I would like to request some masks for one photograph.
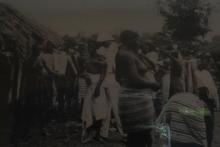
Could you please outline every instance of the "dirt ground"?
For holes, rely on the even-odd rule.
[[[89,143],[83,145],[80,141],[81,127],[78,122],[78,124],[74,122],[63,123],[51,122],[43,131],[43,132],[37,129],[33,129],[30,134],[26,139],[21,141],[20,143],[16,145],[12,145],[2,146],[0,147],[124,147],[124,139],[116,132],[115,131],[110,133],[110,137],[108,141],[104,143],[99,142],[97,141],[93,141]],[[214,136],[213,147],[220,147],[220,110],[217,110],[215,114],[216,117],[215,122]],[[154,144],[153,147],[159,147],[158,145]]]

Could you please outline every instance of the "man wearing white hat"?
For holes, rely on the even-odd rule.
[[[115,59],[118,49],[119,48],[117,43],[113,41],[115,40],[114,39],[111,35],[107,34],[100,34],[98,37],[97,41],[100,42],[101,42],[102,46],[97,50],[97,53],[104,56],[106,61],[108,65],[107,66],[106,76],[102,86],[105,90],[105,95],[108,100],[109,104],[108,105],[108,116],[107,114],[106,119],[103,123],[100,134],[102,137],[107,138],[108,136],[110,125],[111,117],[111,113],[112,111],[116,122],[116,124],[117,128],[120,133],[123,134],[123,132],[121,128],[121,124],[118,112],[118,107],[117,109],[118,103],[118,96],[119,84],[116,82],[114,73],[115,71]]]

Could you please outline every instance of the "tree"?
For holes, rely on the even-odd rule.
[[[210,3],[205,0],[159,0],[159,3],[160,13],[165,19],[165,23],[163,29],[166,33],[170,34],[170,35],[175,41],[186,42],[190,42],[195,40],[199,37],[203,37],[210,31],[209,26],[209,17],[211,13],[211,8]]]

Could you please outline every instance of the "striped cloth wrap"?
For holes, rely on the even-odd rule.
[[[121,119],[122,125],[123,130],[127,133],[132,132],[136,132],[151,128],[153,124],[154,120],[155,113],[153,103],[153,91],[149,89],[133,89],[121,87],[119,95],[119,114]]]

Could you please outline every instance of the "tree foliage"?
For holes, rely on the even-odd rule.
[[[172,39],[179,41],[192,41],[196,39],[198,37],[203,37],[210,31],[209,26],[209,17],[211,13],[211,8],[210,3],[205,0],[159,0],[160,13],[165,19],[165,23],[163,28],[165,32],[166,32],[171,35]]]

